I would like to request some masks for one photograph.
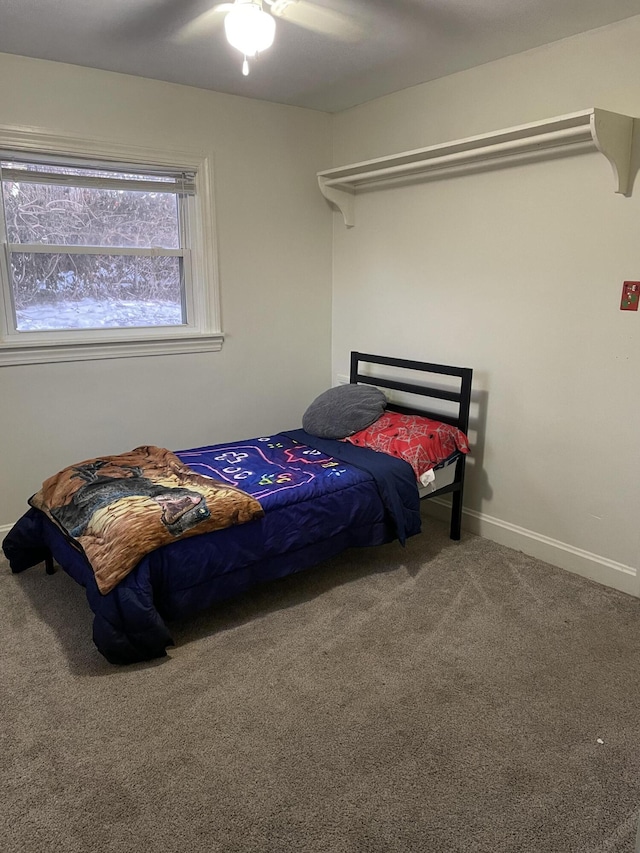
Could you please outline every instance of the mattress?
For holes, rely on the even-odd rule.
[[[418,484],[419,494],[420,498],[426,497],[438,490],[453,483],[455,476],[456,467],[455,463],[458,457],[458,453],[451,459],[428,472],[422,478],[423,482]]]

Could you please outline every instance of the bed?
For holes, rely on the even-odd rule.
[[[375,546],[397,540],[401,544],[421,531],[420,500],[451,494],[450,538],[460,539],[466,454],[457,450],[434,466],[428,491],[420,489],[415,468],[393,450],[386,452],[357,444],[365,430],[340,441],[297,429],[240,441],[165,453],[175,460],[175,468],[188,471],[188,481],[213,483],[222,490],[245,499],[251,511],[243,523],[237,523],[240,512],[234,509],[234,521],[226,527],[183,537],[152,548],[111,586],[104,586],[87,554],[69,534],[69,529],[30,498],[30,508],[6,536],[2,547],[14,574],[43,562],[50,575],[56,562],[84,589],[94,617],[92,638],[99,651],[113,664],[125,664],[162,657],[173,643],[168,624],[238,595],[258,584],[306,569],[355,546]],[[470,369],[353,352],[348,385],[370,387],[385,394],[385,418],[422,416],[466,434],[468,430],[472,373]],[[107,479],[95,462],[72,467],[71,478],[81,478],[86,492],[95,497]],[[190,490],[172,490],[172,502],[148,489],[149,500],[161,503],[165,528],[167,507],[197,503]],[[128,465],[126,485],[143,482],[138,466]],[[449,473],[449,482],[441,487],[438,468]]]

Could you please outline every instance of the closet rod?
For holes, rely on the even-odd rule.
[[[543,153],[548,150],[563,147],[566,152],[572,153],[572,147],[580,150],[589,145],[604,155],[612,167],[615,181],[615,192],[625,195],[630,194],[632,185],[631,162],[631,147],[635,121],[633,117],[595,108],[480,135],[321,171],[317,175],[320,190],[330,203],[342,212],[346,226],[355,225],[355,198],[357,189],[361,186],[420,176],[426,173],[496,160],[503,157],[512,163],[521,155]]]
[[[325,179],[323,183],[325,187],[345,185],[351,186],[390,178],[408,173],[425,172],[444,165],[473,160],[484,160],[529,150],[533,151],[540,149],[579,142],[592,143],[591,131],[588,125],[542,134],[534,137],[512,140],[434,157],[424,161],[417,167],[415,162],[380,168],[362,173],[352,174],[343,178]]]

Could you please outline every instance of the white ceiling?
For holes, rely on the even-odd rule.
[[[386,94],[639,14],[640,0],[313,0],[316,5],[345,14],[360,37],[351,42],[309,31],[279,17],[274,45],[255,60],[248,78],[241,75],[242,56],[225,42],[221,13],[212,17],[204,32],[187,37],[186,24],[212,7],[212,0],[0,0],[0,51],[136,75],[265,100],[335,112]]]

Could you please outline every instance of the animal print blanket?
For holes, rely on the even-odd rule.
[[[159,547],[181,538],[224,528],[261,517],[265,514],[259,502],[238,488],[192,471],[169,450],[153,446],[141,446],[126,454],[95,458],[66,468],[45,481],[40,491],[29,500],[30,505],[46,514],[85,555],[93,569],[100,593],[106,594],[135,567],[142,557]]]

